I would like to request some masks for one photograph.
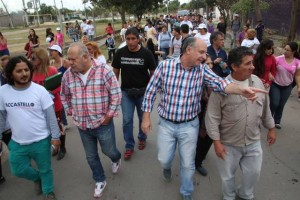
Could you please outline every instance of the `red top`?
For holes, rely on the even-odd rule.
[[[107,26],[105,30],[106,34],[107,33],[113,34],[113,30],[114,31],[112,26]]]
[[[55,112],[61,111],[62,109],[62,105],[61,101],[60,94],[61,87],[59,85],[59,87],[52,91],[50,92],[54,95],[54,99],[53,100],[54,104]],[[42,74],[33,73],[32,81],[40,85],[44,86],[44,82],[46,78],[46,75]],[[50,66],[48,69],[48,77],[54,75],[58,73],[57,69],[54,67]]]
[[[269,74],[271,73],[274,78],[276,74],[276,61],[274,56],[272,55],[266,55],[264,61],[265,69],[264,73],[261,78],[263,82],[269,84],[270,86],[272,82],[273,81],[269,79]]]

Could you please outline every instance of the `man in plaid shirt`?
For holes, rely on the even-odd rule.
[[[67,114],[72,116],[73,121],[78,128],[85,151],[88,163],[93,173],[93,178],[96,182],[94,194],[94,197],[101,197],[101,196],[106,185],[106,179],[102,165],[97,150],[97,141],[99,141],[103,153],[111,159],[112,163],[112,169],[113,173],[117,173],[121,163],[121,155],[116,146],[114,125],[113,121],[113,117],[116,116],[121,102],[121,91],[117,80],[111,69],[106,65],[97,65],[95,61],[90,58],[88,50],[85,45],[81,43],[72,43],[68,51],[68,59],[71,64],[71,69],[66,71],[62,80],[61,98]]]
[[[158,149],[158,158],[163,168],[163,178],[167,181],[171,181],[172,175],[171,170],[172,160],[174,159],[176,147],[178,142],[178,148],[180,159],[180,168],[181,182],[180,192],[184,200],[192,200],[193,184],[193,177],[195,169],[195,156],[199,127],[199,121],[197,116],[201,109],[200,99],[201,100],[203,85],[205,85],[216,92],[235,94],[240,94],[253,101],[257,98],[256,92],[267,92],[256,88],[238,86],[227,79],[220,78],[206,65],[202,64],[206,58],[207,48],[205,42],[197,38],[188,37],[182,45],[183,54],[179,58],[166,60],[160,63],[156,69],[148,85],[144,97],[142,108],[143,112],[142,129],[146,134],[149,134],[151,127],[150,113],[152,110],[157,92],[160,92],[161,99],[158,106],[158,112],[159,116],[157,141]]]

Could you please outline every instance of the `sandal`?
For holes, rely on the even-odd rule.
[[[146,145],[146,141],[139,140],[138,149],[141,150],[145,149]]]
[[[134,150],[132,149],[127,149],[124,154],[124,158],[125,160],[129,160],[133,154],[134,152]]]

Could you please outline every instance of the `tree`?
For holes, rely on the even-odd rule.
[[[299,25],[300,9],[300,1],[298,0],[292,0],[292,9],[291,16],[290,27],[289,31],[288,38],[287,37],[288,42],[295,40],[296,37],[297,25]]]
[[[144,1],[136,0],[128,0],[127,3],[126,7],[129,12],[129,13],[133,14],[137,17],[138,21],[141,21],[142,17],[143,14],[147,12],[152,12],[150,11],[157,10],[159,6],[159,5],[163,3],[163,0],[142,0]]]
[[[240,0],[234,4],[231,8],[233,12],[240,13],[242,16],[242,24],[245,24],[246,22],[246,18],[248,17],[248,13],[250,13],[255,11],[257,20],[262,19],[261,12],[260,12],[261,10],[265,10],[269,8],[270,5],[267,2],[260,0],[261,1],[257,3],[260,5],[254,7],[253,4],[254,6],[256,0]],[[256,11],[258,9],[259,11]]]
[[[197,9],[197,10],[201,8],[205,8],[206,6],[205,0],[193,0],[189,3],[190,9]]]

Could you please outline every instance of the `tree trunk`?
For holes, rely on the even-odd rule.
[[[123,8],[118,8],[118,11],[121,17],[122,23],[126,23],[126,19],[125,14],[126,13]]]
[[[254,0],[254,5],[255,11],[256,21],[262,20],[262,14],[260,8],[260,0]]]
[[[290,25],[289,32],[287,40],[288,42],[293,41],[294,41],[296,37],[297,27],[299,19],[300,13],[300,1],[298,0],[292,0],[292,5],[291,20]]]

